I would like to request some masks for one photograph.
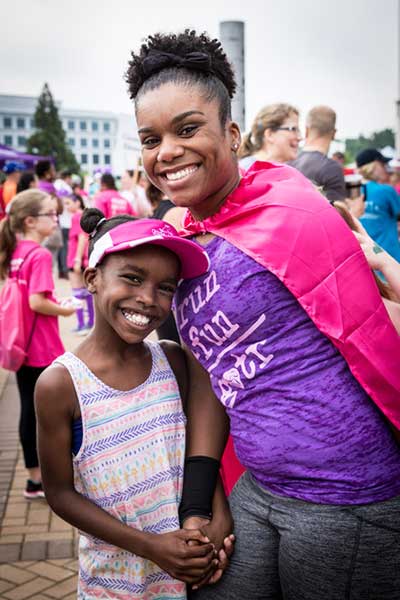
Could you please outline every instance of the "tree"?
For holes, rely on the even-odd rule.
[[[31,153],[35,153],[54,157],[56,167],[58,170],[67,168],[78,174],[80,168],[73,153],[68,146],[66,140],[66,135],[59,117],[58,110],[48,85],[49,84],[45,83],[38,101],[34,116],[34,123],[36,130],[27,141],[27,151]]]
[[[383,130],[375,132],[369,137],[365,137],[364,135],[360,134],[358,138],[347,139],[345,140],[346,148],[346,156],[348,156],[350,162],[354,161],[357,154],[362,150],[370,147],[380,149],[388,146],[395,147],[395,138],[393,130],[388,128]]]

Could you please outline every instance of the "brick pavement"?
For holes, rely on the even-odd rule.
[[[14,375],[0,370],[0,572],[0,600],[37,600],[62,599],[71,600],[76,598],[77,565],[76,556],[77,532],[51,511],[45,500],[35,500],[27,501],[22,494],[26,481],[26,475],[18,440],[19,399]],[[67,349],[73,349],[80,341],[69,331],[75,326],[75,317],[60,319],[60,327],[63,340]],[[68,282],[61,280],[56,282],[59,295],[64,296],[69,294]]]

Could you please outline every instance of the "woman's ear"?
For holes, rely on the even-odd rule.
[[[86,268],[83,274],[83,278],[85,285],[87,289],[91,294],[95,294],[97,290],[96,287],[98,276],[98,269],[96,268],[88,268],[90,267]]]
[[[241,135],[239,126],[236,122],[232,121],[231,120],[228,126],[228,131],[230,138],[230,144],[231,148],[235,148],[238,149],[241,143]]]
[[[24,220],[23,224],[23,228],[25,232],[32,230],[34,228],[36,221],[36,217],[32,216],[27,216]]]

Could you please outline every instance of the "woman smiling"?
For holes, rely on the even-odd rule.
[[[218,585],[198,591],[199,598],[269,600],[365,598],[386,599],[400,596],[400,549],[397,542],[400,529],[400,451],[384,417],[400,427],[400,339],[389,319],[366,261],[355,238],[337,213],[301,174],[288,166],[256,162],[240,180],[237,158],[241,132],[231,118],[230,101],[236,89],[232,69],[218,41],[187,31],[178,35],[153,35],[130,60],[127,80],[135,108],[146,175],[174,204],[188,208],[182,233],[206,246],[211,264],[208,273],[179,285],[177,296],[177,315],[180,334],[193,355],[190,361],[192,397],[189,405],[187,459],[181,516],[185,528],[206,526],[210,517],[212,490],[206,488],[209,478],[204,457],[219,460],[230,428],[239,459],[248,468],[229,497],[238,541],[230,567]]]

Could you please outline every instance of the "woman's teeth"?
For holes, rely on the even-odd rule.
[[[141,326],[145,326],[149,324],[150,322],[150,318],[144,315],[133,312],[129,312],[125,310],[122,310],[122,313],[125,318],[130,322],[136,325]]]
[[[195,166],[188,167],[184,169],[174,172],[166,173],[166,178],[171,181],[173,181],[181,179],[189,175],[194,172],[198,169],[198,166],[194,165]]]

